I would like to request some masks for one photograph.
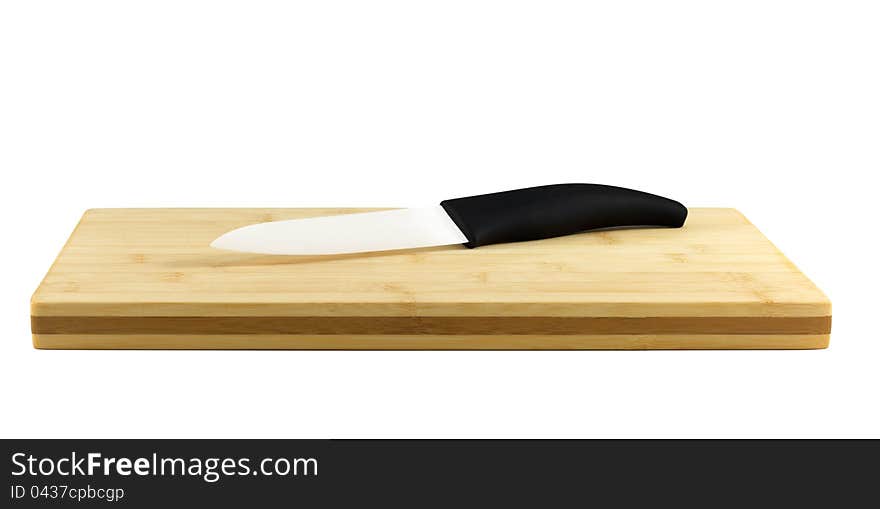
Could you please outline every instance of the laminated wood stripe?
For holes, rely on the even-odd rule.
[[[614,335],[649,334],[830,334],[831,317],[648,317],[641,318],[621,317],[331,317],[142,317],[80,316],[32,316],[32,333],[37,334],[255,334],[366,335],[575,335],[593,334]]]
[[[713,349],[818,349],[828,347],[829,335],[780,334],[760,335],[737,334],[685,335],[680,334],[662,335],[524,335],[509,336],[489,335],[383,335],[379,336],[359,335],[283,335],[271,334],[217,335],[141,334],[121,335],[99,334],[46,334],[33,336],[34,347],[42,349],[202,349],[345,350],[576,350]]]

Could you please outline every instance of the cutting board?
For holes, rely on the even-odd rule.
[[[695,208],[682,229],[628,229],[583,233],[559,238],[468,249],[462,246],[338,256],[265,256],[213,250],[208,244],[221,233],[250,223],[366,211],[362,209],[94,209],[86,212],[31,300],[33,342],[36,348],[89,349],[680,349],[825,348],[829,341],[831,317],[830,300],[735,209]]]

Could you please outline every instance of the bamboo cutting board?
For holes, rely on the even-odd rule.
[[[734,209],[692,209],[682,229],[631,229],[585,233],[552,239],[467,249],[462,246],[340,256],[267,256],[218,251],[207,246],[218,235],[249,223],[364,211],[360,209],[97,209],[87,211],[31,300],[32,337],[36,348],[161,349],[672,349],[825,348],[830,341],[831,302],[742,215]]]

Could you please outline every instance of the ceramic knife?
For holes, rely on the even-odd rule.
[[[595,184],[558,184],[445,200],[437,207],[402,209],[326,216],[252,224],[224,233],[210,244],[214,248],[243,252],[282,255],[326,255],[406,249],[458,244],[471,248],[493,244],[543,239],[599,229],[619,227],[682,227],[688,211],[680,202],[659,196],[626,188]]]

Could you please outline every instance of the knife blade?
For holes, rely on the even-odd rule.
[[[677,201],[636,190],[597,184],[558,184],[445,200],[435,207],[403,209],[337,215],[259,223],[232,230],[215,239],[210,245],[218,249],[272,255],[329,255],[407,249],[459,244],[470,248],[492,244],[542,239],[613,227],[682,227],[687,215],[687,209]]]
[[[404,249],[466,243],[467,239],[448,216],[441,206],[430,208],[417,208],[347,214],[261,223],[246,226],[229,232],[219,237],[210,244],[214,248],[265,254],[291,254],[306,255],[339,254]]]

